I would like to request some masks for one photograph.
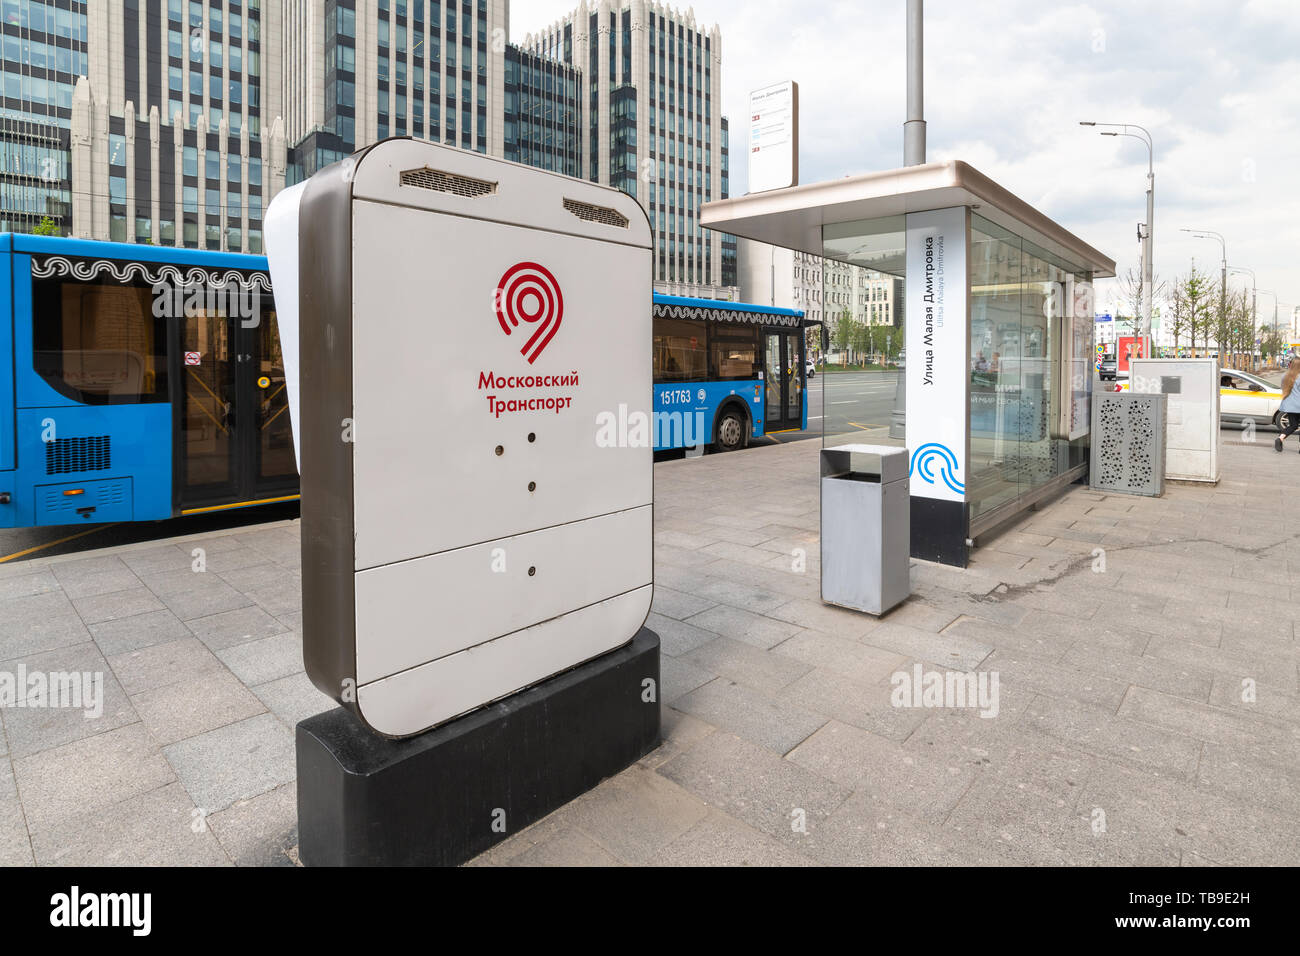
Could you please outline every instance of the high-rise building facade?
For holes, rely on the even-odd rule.
[[[736,240],[700,227],[699,206],[729,194],[728,125],[721,113],[721,31],[697,26],[692,15],[649,0],[585,0],[560,22],[520,44],[509,44],[509,0],[2,0],[4,101],[0,110],[0,218],[7,228],[30,229],[48,215],[60,231],[75,236],[261,253],[263,212],[277,191],[383,137],[410,135],[612,185],[640,200],[657,236],[653,271],[657,290],[684,294],[735,297]]]
[[[389,136],[411,136],[499,156],[504,155],[504,111],[509,0],[279,0],[284,6],[284,82],[287,94],[286,128],[291,150],[290,182],[307,178],[322,166]]]
[[[24,183],[22,215],[4,215],[8,228],[31,228],[33,215],[49,215],[60,231],[77,237],[238,251],[262,252],[262,215],[270,199],[284,184],[285,148],[280,112],[280,0],[4,0],[3,44],[6,92],[1,111],[5,150],[21,143],[24,155],[39,160],[42,184]],[[9,96],[9,75],[17,75],[17,97]]]
[[[71,218],[71,191],[69,153],[73,95],[77,78],[87,73],[88,22],[85,2],[2,0],[0,7],[0,155],[0,230],[30,231],[47,218],[60,230]]]
[[[717,25],[707,30],[696,24],[692,12],[683,13],[651,0],[583,0],[574,11],[536,35],[526,37],[523,46],[538,55],[572,65],[583,73],[579,127],[585,131],[586,178],[624,190],[638,199],[649,214],[655,235],[654,281],[658,290],[683,294],[716,295],[719,286],[735,286],[735,240],[699,226],[700,204],[728,196],[726,122],[721,113],[721,36]]]
[[[775,247],[750,240],[742,240],[739,249],[739,294],[744,301],[803,310],[809,322],[821,322],[832,328],[846,312],[855,323],[866,325],[903,327],[903,282],[901,278],[833,259]]]

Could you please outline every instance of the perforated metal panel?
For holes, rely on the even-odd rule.
[[[1167,422],[1167,396],[1163,394],[1135,394],[1127,392],[1094,392],[1092,407],[1090,485],[1094,489],[1118,493],[1153,496],[1163,495]]]

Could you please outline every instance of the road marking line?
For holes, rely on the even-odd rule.
[[[279,503],[299,499],[300,495],[295,494],[286,496],[255,500],[243,501],[220,505],[186,509],[181,511],[182,516],[228,510],[273,503]]]
[[[103,530],[116,526],[121,522],[117,522],[84,530],[75,534],[1,557],[0,563],[2,563],[60,544]]]

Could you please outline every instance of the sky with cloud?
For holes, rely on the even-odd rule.
[[[1218,274],[1220,245],[1179,232],[1180,227],[1218,231],[1225,236],[1229,266],[1255,269],[1259,288],[1276,291],[1283,319],[1300,301],[1300,195],[1295,177],[1300,171],[1300,0],[1100,0],[1090,3],[1055,3],[1048,0],[931,0],[926,5],[926,112],[929,160],[964,159],[1116,260],[1120,275],[1141,265],[1135,225],[1145,217],[1146,147],[1136,139],[1101,136],[1078,120],[1140,124],[1154,137],[1156,185],[1154,264],[1158,279],[1184,274],[1193,262]],[[733,120],[733,136],[745,142],[748,91],[787,78],[800,83],[800,173],[804,183],[901,166],[905,91],[905,0],[695,0],[696,23],[718,23],[722,32],[724,113]],[[572,0],[516,0],[511,6],[511,34],[516,42],[575,8]],[[743,152],[730,173],[733,195],[746,192]],[[1272,296],[1258,296],[1261,319],[1272,319]],[[1098,304],[1108,306],[1113,293],[1103,286]],[[1230,278],[1233,287],[1250,286],[1248,276]]]

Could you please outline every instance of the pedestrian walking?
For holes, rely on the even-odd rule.
[[[1286,424],[1281,436],[1275,439],[1274,446],[1276,451],[1282,452],[1285,439],[1300,430],[1300,357],[1292,358],[1282,382],[1281,390],[1283,397],[1279,410],[1286,419]]]

